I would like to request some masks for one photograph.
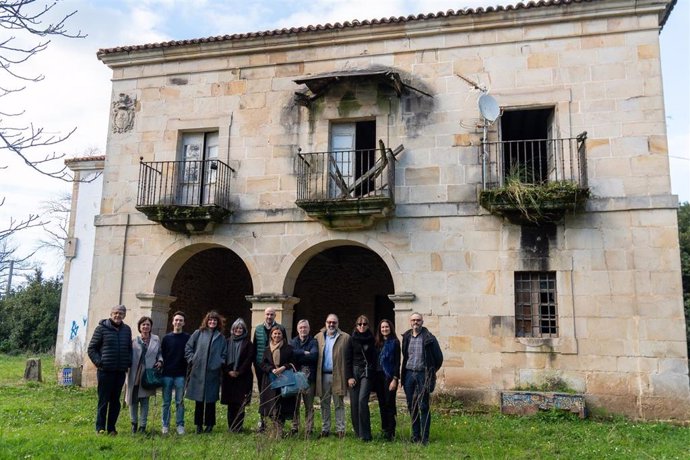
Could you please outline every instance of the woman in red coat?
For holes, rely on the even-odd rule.
[[[250,403],[253,384],[253,377],[251,369],[254,353],[246,324],[242,318],[238,318],[231,326],[231,334],[227,341],[227,354],[225,363],[223,367],[223,375],[221,391],[221,404],[227,405],[227,416],[229,432],[242,432],[245,415],[245,409]]]

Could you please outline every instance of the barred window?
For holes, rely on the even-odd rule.
[[[515,320],[517,337],[558,337],[558,327],[556,279],[556,272],[515,272],[514,276],[515,292]]]

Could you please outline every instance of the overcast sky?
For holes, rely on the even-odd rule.
[[[105,152],[110,96],[110,70],[96,58],[96,51],[100,48],[211,36],[360,19],[369,19],[513,3],[499,0],[313,0],[307,2],[294,0],[223,0],[60,0],[54,11],[64,14],[78,10],[68,23],[71,30],[88,34],[84,39],[55,38],[48,49],[20,68],[25,75],[44,74],[45,80],[37,84],[31,84],[15,98],[16,107],[25,108],[24,122],[44,127],[50,133],[65,133],[76,127],[76,131],[69,140],[57,147],[56,151],[70,157],[83,156],[85,152],[95,149]],[[662,55],[673,191],[684,201],[690,201],[690,93],[687,79],[690,74],[688,51],[690,47],[690,0],[680,0],[661,34]],[[9,167],[0,170],[0,196],[6,197],[5,205],[0,208],[0,228],[6,228],[10,218],[21,219],[30,213],[40,213],[41,203],[71,189],[71,184],[45,178],[31,171],[3,152],[0,165]],[[27,231],[15,241],[20,245],[20,252],[28,252],[36,247],[41,231]],[[50,276],[62,271],[62,265],[44,253],[45,270]],[[3,112],[12,100],[3,98]],[[0,74],[0,87],[8,81]],[[7,31],[3,30],[1,37],[7,36]]]

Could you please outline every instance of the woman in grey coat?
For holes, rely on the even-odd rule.
[[[215,311],[209,311],[203,319],[199,328],[192,334],[185,347],[185,357],[191,368],[186,394],[186,398],[196,402],[194,420],[197,434],[211,432],[216,422],[216,402],[218,401],[221,378],[221,370],[226,358],[227,343],[222,331],[225,324],[225,319]]]
[[[132,340],[132,365],[128,372],[127,381],[126,401],[130,408],[130,414],[132,426],[132,433],[146,431],[149,406],[149,398],[157,393],[155,389],[146,389],[141,384],[145,370],[153,368],[160,369],[162,365],[161,348],[161,342],[158,336],[151,334],[152,324],[152,319],[146,315],[139,319],[137,325],[140,336]]]

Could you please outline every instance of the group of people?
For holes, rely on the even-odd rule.
[[[130,328],[123,322],[127,309],[120,304],[111,310],[110,318],[100,321],[88,346],[88,356],[97,368],[98,390],[96,432],[117,435],[115,427],[121,406],[119,401],[123,384],[127,380],[126,401],[129,406],[133,432],[146,432],[150,396],[157,391],[143,386],[147,372],[153,369],[161,374],[163,399],[162,412],[162,434],[169,434],[173,390],[175,395],[177,434],[185,434],[183,397],[195,402],[194,421],[197,433],[210,433],[216,424],[216,402],[227,406],[228,431],[239,432],[243,429],[246,407],[250,404],[253,388],[253,365],[259,391],[260,432],[269,431],[277,437],[282,436],[286,420],[291,420],[290,435],[299,434],[301,409],[304,405],[304,435],[311,436],[314,431],[314,399],[319,396],[322,422],[320,438],[332,435],[331,405],[335,414],[335,436],[345,437],[346,427],[344,397],[349,394],[352,426],[355,436],[364,441],[372,441],[369,404],[370,394],[374,391],[378,399],[383,438],[392,441],[396,431],[396,394],[402,384],[412,422],[412,442],[428,444],[431,418],[428,398],[435,387],[436,373],[443,364],[443,356],[438,341],[423,325],[423,315],[414,312],[410,317],[410,329],[403,334],[401,343],[390,320],[382,319],[373,331],[367,316],[357,317],[352,334],[341,331],[337,315],[329,314],[322,329],[312,336],[309,321],[302,319],[297,324],[297,335],[289,341],[284,327],[276,321],[276,310],[269,307],[264,312],[264,322],[255,327],[251,340],[245,320],[238,318],[231,324],[229,337],[224,337],[225,319],[213,310],[205,315],[198,329],[190,335],[184,332],[185,314],[179,311],[174,313],[172,322],[173,330],[161,339],[151,332],[153,324],[151,317],[144,316],[137,321],[139,336],[133,339]],[[271,383],[288,370],[304,373],[309,386],[295,394],[284,394]]]

